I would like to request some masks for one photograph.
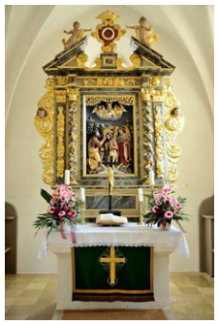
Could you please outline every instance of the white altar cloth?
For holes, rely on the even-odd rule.
[[[102,309],[155,309],[159,308],[166,309],[170,308],[169,283],[169,255],[176,250],[183,257],[189,258],[189,251],[186,239],[184,235],[179,229],[172,227],[166,231],[159,229],[155,226],[151,228],[144,225],[130,224],[120,227],[103,227],[92,224],[82,225],[76,227],[76,237],[77,243],[73,246],[92,246],[103,245],[108,246],[112,245],[121,246],[154,246],[154,293],[155,301],[134,303],[135,302],[88,302],[72,301],[72,275],[71,248],[73,245],[71,239],[70,230],[66,232],[67,239],[62,239],[59,232],[52,232],[46,240],[46,234],[37,257],[41,258],[46,257],[48,250],[56,254],[58,261],[58,271],[57,275],[58,279],[57,310]]]
[[[190,257],[189,251],[185,235],[178,229],[172,226],[169,230],[162,230],[154,226],[150,228],[144,225],[139,225],[132,223],[126,224],[128,225],[117,227],[106,227],[98,226],[95,224],[77,225],[75,230],[76,234],[76,244],[73,244],[71,240],[70,230],[66,231],[66,240],[62,239],[60,233],[55,231],[51,233],[48,239],[44,238],[41,248],[38,255],[38,258],[46,257],[48,249],[55,246],[60,251],[64,248],[73,246],[77,247],[90,246],[109,246],[113,245],[120,246],[149,246],[171,248],[177,251],[182,256],[186,258]]]

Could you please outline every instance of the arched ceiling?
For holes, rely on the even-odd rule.
[[[92,6],[6,6],[6,128],[15,91],[27,61],[31,54],[40,52],[46,47],[50,46],[50,54],[45,50],[45,60],[42,65],[53,59],[55,55],[62,50],[61,40],[63,37],[63,30],[71,28],[72,22],[76,20],[80,21],[82,28],[94,28],[98,22],[96,16],[107,9],[116,12],[121,17],[117,22],[122,26],[136,24],[142,15],[146,16],[156,32],[158,32],[160,37],[159,41],[154,45],[154,49],[163,54],[165,58],[171,62],[171,46],[169,53],[163,53],[164,42],[168,42],[180,47],[181,51],[193,61],[194,68],[199,75],[207,98],[211,109],[211,114],[213,114],[213,68],[214,63],[213,52],[214,41],[213,28],[213,6],[150,6],[135,5],[127,6],[120,5],[116,6],[100,6],[96,5]],[[129,57],[132,52],[129,45],[132,32],[128,29],[126,35],[118,42],[117,51],[127,65],[130,64]],[[101,45],[93,38],[89,36],[86,51],[89,55],[89,60],[88,64],[91,65],[99,53]],[[51,53],[55,54],[51,58]]]

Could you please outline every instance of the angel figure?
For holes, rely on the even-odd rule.
[[[126,24],[126,28],[135,29],[137,36],[141,42],[145,44],[149,47],[151,47],[151,43],[157,40],[158,38],[158,34],[155,34],[153,37],[152,34],[153,31],[152,26],[147,27],[146,25],[147,21],[146,17],[141,17],[139,21],[139,26],[127,26]]]
[[[62,40],[62,41],[64,45],[65,50],[70,48],[73,44],[77,43],[81,38],[83,38],[85,32],[91,31],[91,29],[80,29],[80,23],[76,21],[76,22],[73,23],[73,29],[69,31],[64,30],[64,33],[68,35],[71,35],[69,39],[66,41],[64,37]]]

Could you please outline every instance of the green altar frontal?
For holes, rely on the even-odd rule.
[[[78,247],[72,248],[72,295],[72,301],[130,301],[137,302],[154,301],[153,282],[153,271],[154,247],[127,247],[121,246],[117,247],[113,246],[109,247],[105,246],[99,246],[97,247]]]

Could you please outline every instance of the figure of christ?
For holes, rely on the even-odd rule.
[[[117,141],[118,147],[118,161],[122,163],[125,167],[128,167],[132,159],[131,150],[131,141],[130,137],[126,134],[122,128],[119,128],[118,131]]]
[[[104,153],[102,149],[101,149],[106,139],[105,135],[104,137],[101,141],[100,138],[100,134],[98,130],[96,130],[93,134],[91,138],[88,143],[88,163],[92,173],[96,173],[101,170],[103,169],[102,161],[103,155]]]
[[[113,138],[112,140],[112,135],[111,133],[107,133],[106,136],[105,149],[108,154],[107,155],[107,161],[110,162],[110,161],[114,162],[118,162],[118,147],[117,143]]]
[[[147,21],[146,17],[141,17],[139,21],[139,26],[127,26],[126,24],[126,28],[134,29],[138,31],[139,40],[143,43],[150,47],[151,45],[148,41],[148,32],[151,31],[151,26],[147,27],[146,25]]]
[[[72,45],[78,42],[83,36],[84,32],[87,32],[92,30],[90,29],[80,29],[80,23],[76,21],[76,22],[73,23],[73,29],[69,31],[64,30],[64,33],[68,35],[71,35],[69,39],[66,42],[64,38],[62,41],[65,47],[65,49],[69,49]]]

